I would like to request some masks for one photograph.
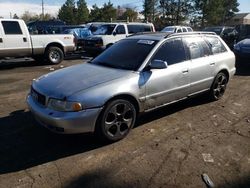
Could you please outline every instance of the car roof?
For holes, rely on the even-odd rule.
[[[133,39],[137,39],[150,40],[154,40],[158,41],[163,39],[166,38],[173,36],[190,36],[195,35],[193,36],[202,35],[211,35],[216,36],[216,33],[212,32],[190,32],[178,33],[174,33],[158,32],[147,32],[143,33],[138,33],[130,36],[127,38]]]

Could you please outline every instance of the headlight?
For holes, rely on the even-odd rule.
[[[54,99],[49,99],[48,108],[58,111],[71,112],[81,111],[83,109],[81,103],[77,102],[73,102],[65,101]]]

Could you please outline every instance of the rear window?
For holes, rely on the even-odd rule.
[[[206,38],[213,54],[215,54],[222,53],[227,51],[226,48],[222,43],[217,37],[207,36]]]
[[[20,34],[21,36],[22,32],[19,24],[17,21],[2,21],[3,28],[6,35],[16,34]]]

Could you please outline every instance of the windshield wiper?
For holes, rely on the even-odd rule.
[[[114,68],[119,68],[117,66],[110,64],[106,62],[99,62],[95,63],[95,64],[107,67]]]

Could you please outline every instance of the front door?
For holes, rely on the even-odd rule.
[[[188,67],[190,62],[187,60],[186,55],[183,44],[181,38],[176,38],[174,39],[170,39],[165,42],[159,49],[151,59],[151,61],[155,60],[159,60],[166,61],[168,65],[168,67],[164,69],[153,69],[146,71],[145,70],[143,74],[146,84],[146,101],[147,109],[149,109],[169,103],[185,97],[188,95],[189,87],[189,72]]]
[[[31,54],[31,46],[30,38],[28,34],[28,31],[23,31],[20,26],[18,21],[1,21],[1,23],[3,27],[3,36],[4,50],[7,57],[16,56],[26,56]]]

